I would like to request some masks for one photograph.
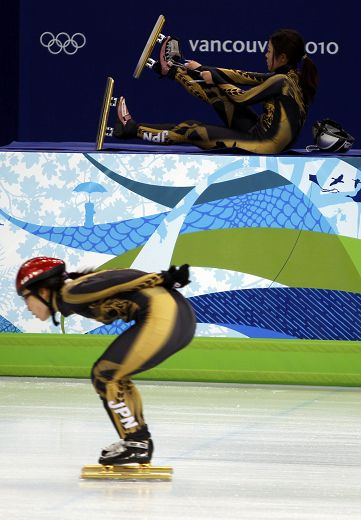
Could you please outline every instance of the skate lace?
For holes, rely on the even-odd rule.
[[[148,449],[148,442],[146,441],[125,441],[125,446],[128,447],[144,449]]]
[[[114,443],[106,447],[105,447],[103,451],[110,452],[123,451],[125,447],[125,442],[122,438],[121,440]]]
[[[166,43],[165,54],[166,60],[179,61],[181,58],[181,54],[179,46],[178,41],[173,39],[171,39]]]

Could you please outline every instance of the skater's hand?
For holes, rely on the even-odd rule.
[[[200,75],[205,82],[205,83],[209,84],[213,84],[213,82],[212,75],[210,71],[202,71],[200,74]]]
[[[197,68],[202,66],[201,64],[193,60],[189,60],[185,63],[185,67],[191,70],[197,69]]]
[[[166,271],[162,271],[160,273],[163,277],[163,286],[169,289],[175,289],[183,287],[191,282],[189,278],[189,264],[184,264],[178,268],[172,266]]]

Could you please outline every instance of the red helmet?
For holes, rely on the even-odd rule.
[[[35,257],[23,263],[18,272],[16,278],[16,289],[18,294],[21,295],[23,290],[30,287],[31,285],[40,281],[45,280],[54,276],[59,275],[65,272],[65,265],[64,261],[56,258],[44,257]]]

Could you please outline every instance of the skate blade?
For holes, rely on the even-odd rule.
[[[165,18],[164,15],[160,15],[157,20],[153,29],[150,35],[142,53],[135,69],[133,76],[136,80],[139,78],[154,48],[162,29],[165,22]]]
[[[173,468],[165,466],[160,467],[147,464],[141,464],[137,465],[124,465],[120,466],[102,465],[90,465],[82,467],[80,478],[83,479],[102,479],[125,480],[171,480],[173,471]]]
[[[114,79],[108,76],[107,80],[106,85],[101,112],[98,129],[96,140],[96,150],[101,150],[103,146],[105,135],[106,135],[107,125],[111,103],[114,85]]]

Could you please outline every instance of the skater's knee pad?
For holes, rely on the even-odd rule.
[[[91,371],[91,381],[94,388],[97,393],[101,395],[104,395],[106,390],[106,386],[104,382],[104,380],[101,376],[101,373],[99,369],[99,363],[97,362],[93,364]]]

